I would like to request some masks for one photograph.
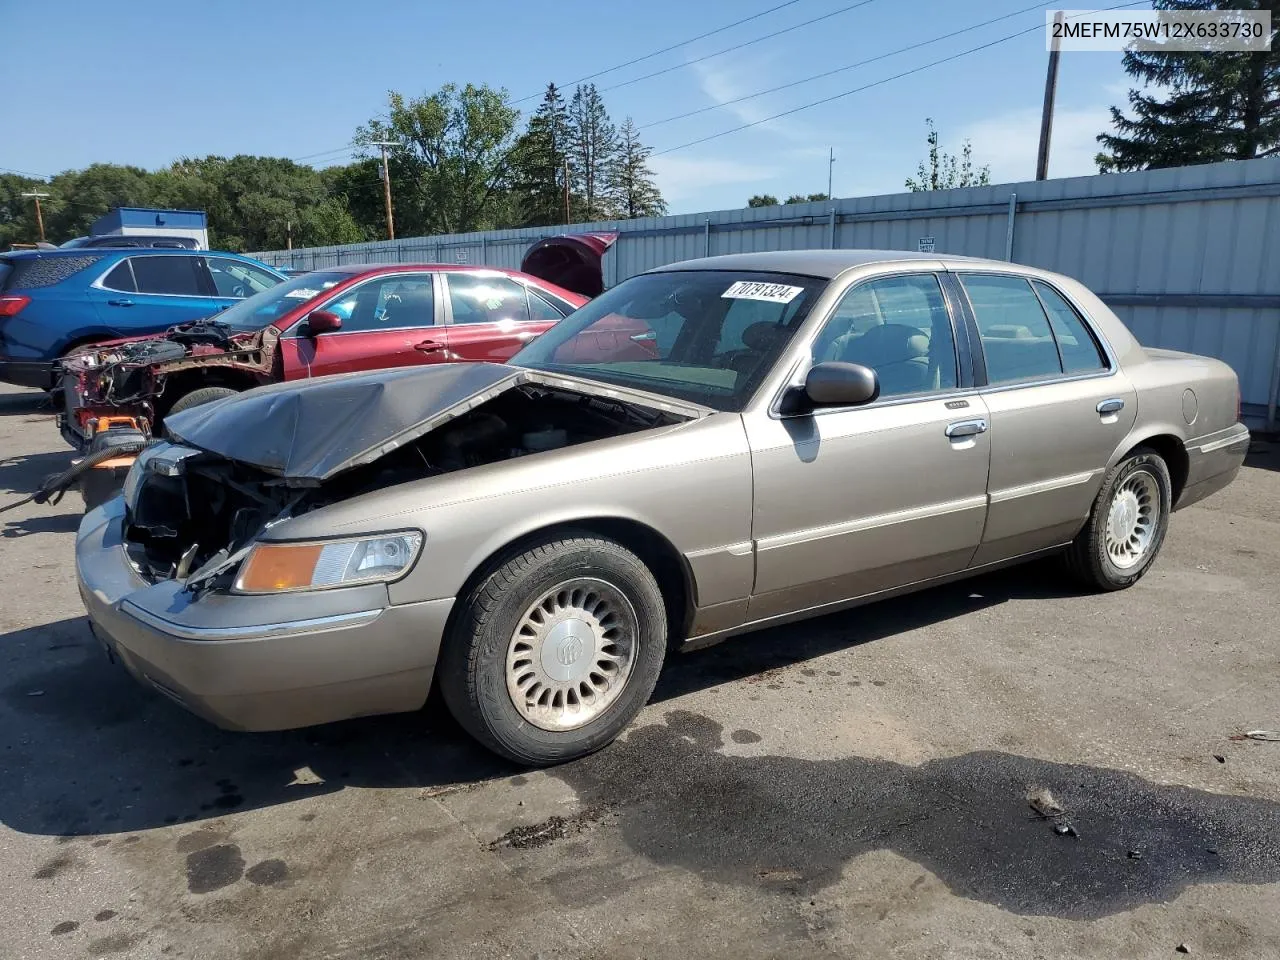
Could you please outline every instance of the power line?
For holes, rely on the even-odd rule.
[[[345,145],[303,156],[289,158],[291,162],[300,162],[306,160],[330,155],[341,154],[344,152],[352,153],[358,148],[354,143],[349,143]]]
[[[758,120],[655,152],[651,156],[660,156],[713,140],[850,96],[961,58],[1033,32],[1045,29],[1042,25],[1037,25],[1006,36],[959,52],[862,86],[798,106]],[[1099,10],[1112,10],[1145,5],[1148,0],[1135,0]]]
[[[0,171],[11,173],[43,180],[51,180],[52,176],[6,167],[0,167]]]
[[[698,115],[794,87],[873,63],[903,53],[948,39],[1045,7],[1052,6],[1058,0],[1049,0],[948,33],[850,64],[829,70],[751,94],[745,95],[701,108],[639,125],[637,129],[642,130]]]
[[[867,5],[876,0],[862,0],[818,17],[770,33],[694,59],[690,60],[601,89],[601,93],[611,91],[650,79],[759,43],[831,18]]]
[[[562,86],[572,86],[644,61],[714,35],[759,18],[799,2],[801,0],[787,0],[787,1],[752,15],[636,58],[582,77]],[[513,101],[516,105],[541,96],[542,92]]]

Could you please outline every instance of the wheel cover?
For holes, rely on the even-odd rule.
[[[1143,469],[1128,475],[1114,492],[1111,500],[1106,527],[1105,545],[1108,556],[1114,566],[1123,571],[1139,565],[1148,554],[1155,538],[1160,512],[1160,488],[1155,476]]]
[[[634,608],[625,595],[611,583],[597,578],[574,578],[551,588],[525,610],[509,642],[506,660],[506,684],[511,701],[523,719],[542,730],[567,731],[582,727],[602,714],[618,699],[628,682],[636,660],[639,628]]]

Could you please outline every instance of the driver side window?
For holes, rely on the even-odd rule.
[[[324,305],[323,309],[337,314],[343,320],[342,333],[361,332],[431,326],[435,324],[435,309],[433,279],[430,274],[392,274],[385,277],[365,283],[348,291],[336,300]]]
[[[880,380],[880,398],[928,393],[957,387],[957,355],[950,317],[937,277],[929,273],[879,279],[858,285],[846,293],[813,344],[813,362],[840,361],[860,364],[875,370]]]

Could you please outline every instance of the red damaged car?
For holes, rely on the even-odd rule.
[[[110,438],[101,435],[158,431],[166,415],[270,382],[388,367],[459,361],[504,361],[532,339],[602,290],[600,258],[614,238],[610,235],[550,237],[534,245],[523,260],[524,272],[463,265],[350,265],[321,269],[286,281],[212,316],[177,326],[162,335],[96,344],[75,352],[61,362],[61,433],[76,448],[92,452]]]

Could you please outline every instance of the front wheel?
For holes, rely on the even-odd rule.
[[[1172,502],[1172,486],[1165,460],[1152,450],[1139,447],[1108,472],[1093,505],[1088,521],[1068,550],[1066,558],[1069,570],[1085,584],[1103,590],[1118,590],[1130,586],[1143,576],[1154,561],[1165,539]]]
[[[665,654],[667,625],[662,594],[651,572],[637,556],[616,542],[586,535],[546,541],[507,559],[465,596],[440,655],[439,687],[452,713],[469,733],[494,752],[523,765],[546,765],[576,759],[609,744],[630,723],[651,695]]]

